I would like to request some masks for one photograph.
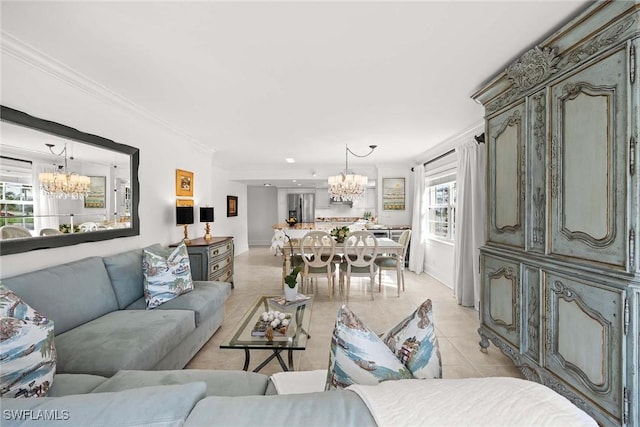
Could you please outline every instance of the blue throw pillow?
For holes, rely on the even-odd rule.
[[[186,246],[183,242],[173,250],[162,248],[148,248],[143,250],[144,297],[147,303],[147,308],[152,309],[182,294],[189,292],[194,289],[190,268],[189,258]]]
[[[432,303],[429,298],[413,313],[383,335],[382,339],[404,365],[410,370],[414,377],[423,379],[442,378],[442,367],[438,342],[433,321]]]
[[[386,380],[403,379],[413,378],[412,374],[400,361],[384,342],[355,315],[347,306],[343,305],[339,311],[332,337],[330,357],[327,379],[326,389],[340,389],[345,388],[353,384],[374,385]]]
[[[0,394],[3,398],[8,397],[44,397],[52,384],[56,369],[56,352],[54,342],[54,323],[33,309],[12,291],[0,284],[0,346],[2,350],[2,357],[0,361]]]

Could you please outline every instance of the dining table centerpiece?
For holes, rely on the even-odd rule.
[[[340,227],[336,227],[330,231],[330,235],[335,238],[336,242],[339,243],[343,243],[345,239],[350,233],[350,229],[346,226],[342,226]]]

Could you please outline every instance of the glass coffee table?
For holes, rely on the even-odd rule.
[[[282,306],[272,301],[276,296],[263,296],[258,297],[231,333],[220,345],[220,349],[242,349],[245,353],[245,360],[243,370],[248,370],[250,359],[250,350],[271,350],[272,354],[252,371],[257,373],[272,360],[276,358],[284,371],[294,370],[293,363],[293,351],[306,349],[307,340],[311,338],[308,332],[310,326],[313,302],[313,296],[304,302],[291,306]],[[272,310],[291,314],[291,319],[285,336],[274,336],[271,342],[265,337],[252,336],[251,333],[263,312]],[[283,360],[281,354],[284,350],[288,351],[288,366]]]

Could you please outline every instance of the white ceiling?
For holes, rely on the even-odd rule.
[[[415,164],[429,148],[482,122],[483,108],[470,99],[471,93],[527,50],[592,2],[580,1],[494,1],[330,2],[156,1],[46,2],[1,0],[1,29],[116,93],[213,150],[215,164],[237,171],[262,171],[266,180],[273,171],[286,168],[284,157],[296,158],[296,168],[309,171],[323,168],[343,169],[346,143],[355,152],[366,153],[370,144],[379,145],[374,154],[364,159],[350,158],[350,165]]]

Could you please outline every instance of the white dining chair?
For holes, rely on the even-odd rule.
[[[83,222],[85,223],[81,223],[79,226],[81,232],[96,231],[98,230],[98,226],[97,225],[95,222]]]
[[[31,232],[26,228],[21,226],[13,225],[7,225],[0,227],[0,239],[6,239],[27,238],[32,236]]]
[[[411,237],[411,230],[404,230],[399,237],[398,243],[402,245],[402,252],[398,255],[394,254],[390,255],[381,255],[376,257],[375,262],[378,268],[379,292],[381,291],[382,277],[382,270],[395,270],[397,279],[397,295],[400,296],[400,287],[405,292],[404,269],[405,259],[410,241]]]
[[[63,234],[59,229],[53,228],[44,228],[40,230],[40,236],[60,235]]]
[[[345,238],[343,249],[343,262],[340,266],[340,291],[344,293],[347,304],[348,303],[352,277],[370,277],[371,299],[374,300],[374,286],[377,269],[375,262],[375,258],[378,248],[378,244],[376,239],[372,233],[368,231],[355,231]],[[344,289],[345,277],[346,279],[346,292]]]
[[[304,267],[301,273],[304,282],[313,289],[313,284],[315,280],[317,291],[317,282],[318,278],[327,278],[328,284],[329,299],[332,299],[335,286],[335,277],[336,265],[334,262],[335,246],[335,242],[329,234],[323,231],[312,231],[305,234],[301,241],[302,259],[304,263]]]

